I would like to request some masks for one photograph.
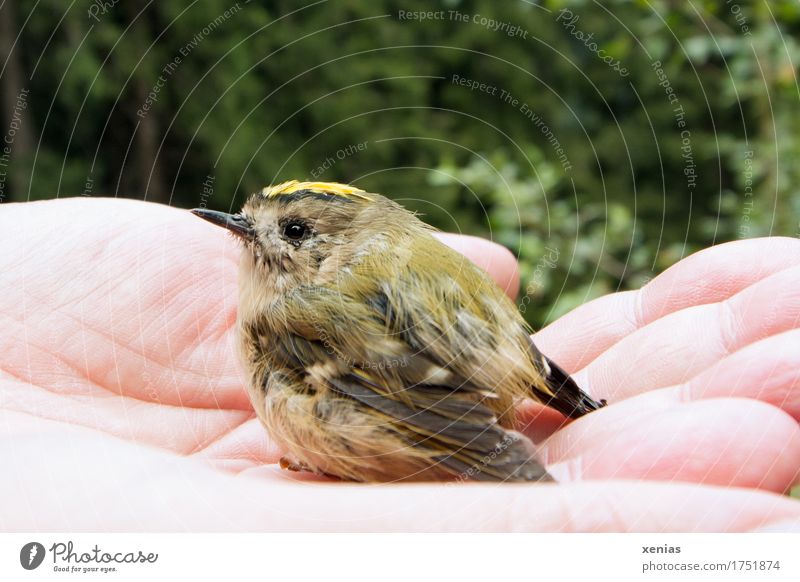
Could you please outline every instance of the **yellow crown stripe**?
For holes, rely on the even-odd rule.
[[[339,183],[325,182],[301,182],[297,180],[292,180],[272,186],[268,186],[262,190],[262,195],[267,198],[290,194],[300,191],[305,190],[350,198],[359,198],[369,201],[373,201],[373,199],[363,193],[365,191],[353,186]]]

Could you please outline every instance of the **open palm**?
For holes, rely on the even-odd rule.
[[[463,484],[355,485],[281,471],[276,464],[281,454],[257,422],[245,392],[234,349],[238,247],[225,233],[181,210],[136,201],[69,199],[4,206],[1,214],[0,401],[1,528],[7,530],[429,530],[708,531],[800,528],[800,503],[781,495],[798,480],[800,463],[800,241],[774,238],[729,243],[688,257],[639,291],[614,294],[584,305],[536,335],[538,346],[572,373],[583,388],[612,405],[566,426],[559,414],[531,403],[521,412],[529,434],[542,443],[542,455],[560,485]],[[480,239],[446,236],[445,240],[487,269],[503,287],[516,288],[516,265],[507,251]]]

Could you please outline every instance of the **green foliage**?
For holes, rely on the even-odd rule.
[[[525,313],[536,326],[601,293],[636,287],[691,251],[725,240],[768,234],[798,235],[800,210],[800,122],[796,73],[800,11],[797,2],[679,3],[656,0],[501,2],[469,0],[438,2],[332,0],[302,5],[288,1],[120,2],[91,18],[86,12],[103,3],[5,0],[15,7],[20,40],[15,50],[31,100],[24,121],[35,133],[36,150],[15,152],[11,171],[26,188],[5,184],[9,201],[85,194],[139,197],[189,208],[202,203],[221,210],[237,207],[248,193],[268,183],[297,177],[344,181],[397,198],[438,227],[489,236],[516,251],[522,263]],[[441,19],[404,18],[403,12],[442,10]],[[484,90],[471,90],[453,79],[484,83]],[[8,95],[19,91],[5,75],[3,89]],[[213,183],[213,195],[203,196],[203,183]]]
[[[513,250],[519,258],[523,285],[520,307],[531,321],[540,322],[556,318],[588,300],[625,287],[638,287],[652,276],[652,258],[635,226],[634,215],[626,205],[613,201],[587,201],[578,205],[575,197],[551,197],[550,193],[558,191],[565,179],[560,167],[546,160],[538,149],[530,149],[527,156],[534,170],[533,175],[522,175],[518,167],[499,155],[479,156],[465,168],[450,164],[441,165],[440,172],[431,175],[431,185],[444,191],[465,189],[485,214],[486,228],[476,224],[470,229]]]

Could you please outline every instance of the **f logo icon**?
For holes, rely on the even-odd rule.
[[[44,559],[45,555],[45,548],[41,543],[35,542],[29,542],[23,546],[20,552],[20,562],[23,568],[27,570],[33,570],[40,566]]]

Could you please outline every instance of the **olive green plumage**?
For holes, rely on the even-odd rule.
[[[550,480],[536,459],[532,442],[514,430],[514,407],[525,398],[538,399],[576,417],[600,406],[577,388],[563,371],[543,357],[533,345],[526,325],[513,304],[483,271],[432,236],[432,229],[392,200],[342,184],[291,182],[264,189],[250,198],[237,216],[198,210],[194,212],[236,233],[245,245],[239,272],[240,301],[238,317],[239,349],[248,377],[248,388],[255,410],[274,440],[287,451],[284,465],[357,481],[425,480],[458,478],[484,480]]]

